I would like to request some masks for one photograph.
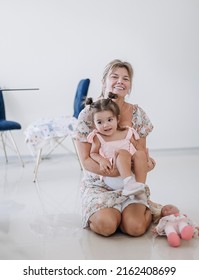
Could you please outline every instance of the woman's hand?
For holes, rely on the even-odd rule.
[[[100,172],[103,173],[102,176],[116,177],[120,176],[119,172],[115,165],[113,164],[111,169],[110,169],[107,171],[103,170],[103,171]]]
[[[155,160],[149,156],[149,151],[147,147],[146,149],[147,163],[148,168],[148,172],[154,169],[156,164]]]
[[[152,158],[150,158],[147,160],[148,172],[154,169],[156,164],[155,160]]]
[[[154,169],[156,164],[155,160],[149,156],[148,148],[144,151],[146,152],[147,162],[147,168],[148,172]],[[131,169],[134,174],[134,162],[132,159],[131,164]]]
[[[102,171],[107,177],[110,173],[112,168],[112,166],[109,160],[104,158],[103,157],[100,161],[99,166],[100,164],[100,171]]]

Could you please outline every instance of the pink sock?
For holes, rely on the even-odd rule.
[[[193,237],[194,231],[193,227],[189,226],[186,226],[182,229],[181,234],[181,238],[185,240],[189,240]]]
[[[176,247],[180,246],[180,238],[177,233],[173,232],[171,232],[167,237],[168,242],[170,246],[175,247]]]

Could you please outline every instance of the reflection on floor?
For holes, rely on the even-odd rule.
[[[25,168],[21,167],[16,158],[10,158],[8,164],[4,164],[4,158],[0,156],[0,260],[18,259],[35,260],[44,259],[49,260],[53,259],[58,260],[115,259],[139,259],[143,260],[166,259],[199,259],[199,239],[195,239],[185,242],[178,248],[169,247],[164,237],[153,238],[150,229],[143,237],[133,238],[117,232],[113,237],[106,238],[96,235],[89,230],[81,228],[81,209],[79,187],[82,174],[77,160],[72,153],[65,155],[51,155],[50,159],[43,160],[40,167],[37,184],[32,182],[34,162],[31,158],[25,158]],[[150,186],[153,200],[162,204],[171,203],[176,205],[193,220],[199,223],[199,208],[198,204],[199,196],[198,174],[199,160],[199,149],[193,150],[171,151],[151,151],[152,156],[157,160],[157,166],[148,176],[148,185]]]

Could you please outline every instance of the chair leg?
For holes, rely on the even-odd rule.
[[[38,153],[37,154],[36,162],[34,171],[34,175],[33,182],[36,182],[37,178],[38,170],[41,159],[42,149],[39,149]]]
[[[6,151],[5,144],[3,137],[3,131],[1,134],[1,137],[3,148],[6,161],[6,163],[8,163],[8,159]]]
[[[21,161],[22,167],[24,167],[24,163],[20,154],[18,148],[12,135],[11,131],[8,131],[12,142],[17,154],[20,161]]]
[[[75,149],[78,160],[81,170],[83,170],[83,166],[79,156],[78,152],[75,142],[76,141],[72,138],[71,138]]]
[[[67,135],[62,138],[60,139],[62,140],[57,140],[55,139],[56,144],[55,145],[51,150],[50,148],[50,150],[46,155],[45,153],[45,157],[49,156],[52,152],[53,154],[53,152],[59,145],[62,146],[63,146],[62,143],[66,138],[68,135]]]

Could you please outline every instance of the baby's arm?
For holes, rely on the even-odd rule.
[[[90,157],[100,165],[100,170],[104,171],[108,173],[109,173],[111,168],[112,168],[111,164],[109,160],[101,156],[99,153],[100,148],[101,144],[98,138],[96,137],[98,136],[94,136],[93,141],[91,146]]]

